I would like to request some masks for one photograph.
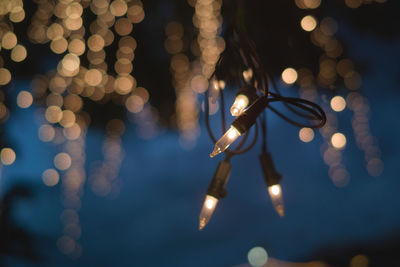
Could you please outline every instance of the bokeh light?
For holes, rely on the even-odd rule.
[[[344,98],[340,96],[336,96],[332,98],[330,103],[331,107],[334,111],[339,112],[344,110],[346,106],[346,102]]]
[[[4,165],[9,165],[13,164],[16,158],[16,154],[12,148],[10,148],[4,147],[6,148],[2,148],[0,153],[1,163]]]
[[[85,74],[85,81],[88,85],[92,86],[96,86],[100,84],[102,80],[103,76],[101,72],[97,69],[89,69]]]
[[[247,257],[249,262],[251,266],[257,267],[261,267],[265,265],[266,264],[268,259],[268,255],[265,249],[261,247],[253,247],[248,253]]]
[[[333,134],[331,138],[331,142],[332,146],[338,149],[343,149],[346,145],[346,138],[344,134],[338,132],[338,133]]]
[[[17,105],[21,108],[27,108],[31,106],[33,102],[33,97],[31,93],[27,91],[20,91],[17,96]]]
[[[369,265],[369,259],[366,255],[362,254],[360,254],[353,257],[350,262],[350,267],[368,267]]]
[[[51,187],[52,186],[56,186],[54,185],[58,184],[60,177],[58,172],[54,169],[46,169],[42,174],[42,179],[44,184]]]
[[[55,132],[54,128],[50,125],[49,124],[45,124],[41,126],[40,125],[38,132],[38,136],[41,141],[45,142],[49,142],[53,140],[55,136]]]
[[[54,159],[54,164],[57,169],[62,170],[66,170],[69,168],[70,168],[72,161],[70,155],[66,153],[62,152],[62,153],[57,154]]]
[[[95,52],[97,52],[103,49],[105,44],[104,40],[102,36],[98,34],[93,34],[95,35],[90,36],[87,42],[89,49]]]
[[[59,106],[51,105],[53,106],[50,106],[46,109],[45,116],[48,122],[52,123],[56,123],[60,121],[62,118],[62,111]]]
[[[300,140],[307,143],[307,142],[311,142],[314,138],[314,131],[310,128],[301,128],[299,132],[299,136]]]
[[[361,6],[363,1],[361,0],[345,0],[345,3],[348,7],[353,8],[357,8]]]
[[[14,48],[17,44],[17,38],[15,34],[13,32],[9,31],[10,32],[6,32],[2,37],[1,44],[4,49],[6,49],[10,50]]]
[[[5,85],[9,83],[11,79],[11,74],[9,70],[5,68],[0,68],[0,85]]]
[[[20,62],[24,60],[27,56],[27,51],[25,47],[21,45],[17,45],[12,49],[11,54],[11,59],[16,62]]]
[[[282,80],[287,84],[291,84],[295,83],[298,77],[297,71],[295,69],[291,68],[287,68],[282,72],[281,76]]]
[[[313,16],[309,15],[307,15],[302,19],[300,24],[301,24],[302,29],[309,32],[314,30],[315,29],[317,25],[317,21],[316,20]]]

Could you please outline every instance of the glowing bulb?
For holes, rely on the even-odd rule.
[[[232,116],[239,116],[248,105],[249,104],[249,100],[247,96],[240,94],[235,98],[235,100],[230,110]]]
[[[220,89],[221,89],[219,85],[219,81],[215,79],[213,79],[210,84],[211,84],[210,90],[210,94],[211,102],[214,104],[217,100],[219,93]]]
[[[278,184],[274,184],[276,185],[269,186],[268,189],[269,194],[275,209],[280,216],[283,217],[284,215],[284,206],[283,202],[281,186]]]
[[[206,204],[207,209],[212,209],[215,205],[215,200],[210,197],[211,198],[208,198],[205,202],[205,206]]]
[[[235,127],[231,126],[229,130],[218,140],[214,147],[214,149],[210,155],[211,158],[224,151],[230,146],[230,144],[234,142],[241,134]]]
[[[243,76],[246,82],[249,83],[253,76],[253,71],[250,67],[250,69],[243,71]]]
[[[271,190],[270,191],[272,195],[276,196],[280,194],[281,192],[280,186],[278,185],[273,185],[275,186],[271,186]]]
[[[218,199],[212,196],[208,195],[207,194],[199,217],[199,230],[202,230],[206,225],[209,221],[213,213],[218,202]]]
[[[226,193],[225,187],[229,178],[232,167],[229,160],[225,159],[219,163],[213,178],[211,181],[207,191],[207,195],[202,208],[199,219],[199,230],[202,230],[209,221],[220,198],[225,197]]]

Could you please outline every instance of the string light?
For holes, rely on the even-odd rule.
[[[250,68],[244,71],[243,72],[243,76],[244,80],[248,83],[250,83],[250,82],[253,77],[253,70]]]
[[[268,192],[274,207],[278,214],[282,217],[284,216],[284,205],[282,195],[282,191],[281,187],[279,183],[281,179],[281,175],[277,172],[273,163],[271,155],[267,151],[263,151],[259,158],[261,165],[264,177],[264,181],[268,189]]]
[[[212,152],[211,151],[210,156],[211,158],[225,151],[241,134],[237,128],[233,126],[231,126],[229,130],[217,141]]]
[[[220,167],[227,163],[232,156],[246,152],[254,146],[257,139],[258,125],[261,124],[262,136],[262,152],[260,156],[260,160],[265,180],[272,203],[279,216],[284,217],[284,204],[282,194],[282,189],[280,184],[281,176],[275,169],[271,156],[267,151],[266,140],[266,126],[264,112],[265,109],[269,109],[288,122],[304,129],[313,129],[322,127],[326,121],[326,116],[323,110],[316,104],[304,99],[281,96],[278,89],[274,83],[273,83],[276,94],[268,90],[268,76],[264,71],[258,55],[251,43],[244,34],[233,32],[234,40],[228,44],[238,42],[239,47],[243,45],[242,49],[240,53],[228,46],[221,58],[211,79],[214,86],[210,86],[206,93],[206,98],[208,98],[218,80],[225,80],[219,77],[226,54],[232,52],[237,61],[248,65],[247,70],[238,73],[244,73],[238,77],[232,79],[239,81],[239,85],[244,82],[246,86],[241,86],[235,98],[235,100],[231,108],[231,115],[238,115],[232,123],[230,127],[219,140],[216,140],[209,123],[209,105],[207,100],[205,107],[205,114],[207,130],[211,138],[215,143],[214,148],[210,155],[211,158],[223,152],[227,153],[225,161],[221,162],[208,189],[207,193],[200,216],[200,230],[208,223],[221,196],[225,196],[225,191],[224,187],[229,175],[231,167]],[[315,124],[306,124],[288,117],[270,105],[275,102],[283,102],[286,107],[295,114],[305,119],[310,119],[319,122]],[[298,77],[296,70],[289,68],[282,73],[282,79],[288,84],[294,83]],[[225,129],[224,100],[224,96],[223,91],[219,91],[222,117],[222,129]],[[255,124],[254,136],[253,140],[248,147],[241,149],[247,138],[249,131]],[[242,142],[239,143],[236,149],[230,150],[229,147],[239,136],[243,136]],[[306,113],[298,112],[293,107],[300,109]],[[250,68],[252,73],[247,73]],[[250,104],[250,105],[245,111],[244,109]],[[222,171],[225,175],[220,174]]]
[[[43,175],[45,185],[55,186],[60,180],[63,186],[64,205],[69,215],[78,213],[81,194],[76,193],[84,186],[85,176],[82,172],[85,158],[83,151],[74,146],[84,147],[86,130],[91,119],[84,109],[86,98],[103,103],[112,99],[125,106],[135,120],[141,117],[142,125],[138,129],[153,129],[158,115],[148,103],[149,95],[147,89],[140,87],[132,74],[136,45],[136,41],[131,35],[133,24],[141,22],[145,17],[141,0],[125,1],[120,0],[106,1],[45,1],[39,1],[37,10],[28,29],[28,37],[33,43],[48,44],[51,50],[62,58],[56,69],[36,79],[31,92],[21,91],[15,99],[19,108],[29,108],[34,101],[45,106],[38,133],[40,141],[63,145],[63,149],[54,159],[55,170]],[[195,7],[193,22],[200,32],[193,43],[187,46],[183,24],[175,22],[167,26],[165,48],[172,55],[170,64],[176,95],[176,122],[183,138],[196,138],[199,130],[198,123],[197,93],[201,93],[208,89],[204,105],[207,117],[219,109],[224,113],[224,104],[215,103],[219,97],[223,100],[223,90],[228,76],[219,72],[219,60],[221,52],[225,50],[225,40],[220,36],[222,21],[221,10],[222,0],[190,0],[191,5]],[[309,142],[314,138],[314,129],[325,123],[324,114],[302,101],[281,97],[272,79],[263,70],[253,44],[245,39],[244,43],[236,42],[235,56],[241,67],[235,66],[238,92],[231,108],[231,114],[237,118],[219,141],[212,137],[215,147],[210,157],[225,151],[228,159],[234,155],[244,153],[254,146],[260,127],[265,148],[266,124],[264,110],[268,109],[300,128],[299,136],[302,141]],[[320,57],[318,74],[314,77],[310,70],[287,68],[282,73],[282,81],[289,85],[298,82],[301,97],[310,101],[317,101],[316,85],[334,89],[334,84],[340,77],[349,90],[358,90],[363,81],[350,60],[340,58],[344,48],[334,37],[338,26],[333,18],[318,18],[308,15],[300,21],[301,28],[310,32],[312,42],[320,47],[324,54]],[[340,112],[348,106],[354,113],[352,124],[357,144],[364,152],[368,172],[375,176],[382,172],[383,166],[378,145],[370,133],[368,123],[368,105],[363,97],[357,94],[345,99],[340,96],[334,96],[329,104],[333,111]],[[1,7],[0,25],[1,35],[0,48],[8,53],[12,61],[19,62],[26,60],[29,51],[21,44],[12,24],[24,21],[25,13],[22,1],[9,1]],[[330,123],[321,132],[326,143],[322,150],[324,161],[328,164],[331,177],[345,177],[347,172],[341,162],[343,150],[347,141],[346,136],[338,132],[338,123]],[[123,154],[120,135],[109,134],[104,142],[105,151],[112,153],[118,151],[114,157],[105,156],[100,168],[93,172],[105,174],[104,180],[88,179],[93,190],[99,183],[107,188],[118,173]],[[283,115],[270,104],[280,100],[291,112],[295,107],[312,114],[308,116],[297,115],[303,118],[322,121],[317,125],[304,125]],[[62,251],[69,255],[79,255],[78,233],[65,225],[65,234],[57,243]],[[268,182],[268,190],[276,210],[280,213],[277,207],[281,205],[283,214],[282,189],[279,184]],[[0,85],[8,85],[14,76],[0,57]],[[302,9],[314,9],[320,6],[321,0],[295,0],[296,5]],[[1,159],[3,164],[12,164],[15,160],[15,151],[5,147]],[[116,62],[112,67],[107,64],[109,56],[106,48],[115,43],[119,44],[115,54]],[[207,194],[205,205],[211,216],[218,202],[219,198]],[[0,98],[0,123],[8,119],[10,112]],[[351,8],[356,8],[371,1],[346,0],[345,4]],[[89,11],[96,16],[89,26],[82,23]],[[192,63],[186,53],[189,46],[195,56],[200,57]],[[244,146],[251,129],[254,129],[254,137],[249,146]],[[251,105],[258,99],[263,106],[255,112]],[[240,136],[242,140],[234,150],[229,148]],[[270,92],[268,83],[272,83],[276,93]],[[142,131],[142,136],[150,136],[149,131]],[[336,120],[336,116],[329,111],[328,116]],[[108,190],[97,190],[105,196]],[[233,40],[242,39],[240,32]],[[241,92],[242,88],[252,88],[247,92]],[[222,130],[227,130],[223,121]],[[213,112],[208,108],[212,104]],[[111,168],[115,172],[106,172]],[[375,0],[381,3],[386,0]],[[77,223],[73,228],[79,228]]]
[[[232,116],[239,116],[249,104],[252,104],[258,97],[256,93],[256,89],[254,87],[250,86],[243,86],[239,91],[236,96],[235,100],[230,110]]]
[[[201,230],[204,228],[211,218],[212,215],[219,200],[216,198],[207,194],[199,218],[199,230]]]
[[[220,162],[208,188],[206,197],[199,217],[199,230],[202,230],[210,220],[213,213],[218,202],[221,197],[225,197],[226,193],[225,187],[230,175],[231,169],[232,167],[228,159]]]
[[[280,185],[278,184],[276,184],[268,187],[268,191],[274,207],[278,214],[282,217],[284,216],[284,207],[282,195],[282,190]]]
[[[236,118],[232,123],[232,125],[230,128],[216,143],[210,157],[213,157],[220,153],[224,152],[238,137],[248,131],[256,122],[257,118],[263,110],[264,110],[268,103],[267,98],[263,97],[260,97],[241,115]]]
[[[247,96],[242,94],[239,94],[235,99],[235,100],[230,110],[232,116],[239,116],[247,106],[249,104],[249,100]]]

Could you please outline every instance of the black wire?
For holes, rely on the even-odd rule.
[[[316,120],[320,122],[316,124],[303,124],[295,121],[289,118],[274,108],[270,105],[267,107],[283,119],[295,126],[300,127],[306,127],[315,129],[320,128],[326,123],[326,115],[320,106],[313,102],[304,99],[291,97],[284,97],[271,93],[273,97],[268,99],[269,102],[281,102],[298,107],[298,108],[310,113],[312,115],[307,115],[307,119]]]
[[[291,106],[289,105],[297,105],[293,103],[294,98],[291,99],[292,101],[289,101],[287,97],[286,100],[282,101],[285,106],[286,107],[292,112],[296,114],[298,116],[308,119],[314,120],[315,118],[316,117],[305,113],[303,113],[295,109]],[[256,51],[255,46],[246,36],[243,36],[244,39],[247,40],[246,44],[249,49],[249,52],[254,55],[255,59],[258,63],[262,69],[260,57]],[[326,116],[325,115],[325,114],[319,106],[312,102],[309,101],[305,104],[311,105],[318,109],[320,109],[322,116],[318,116],[320,117],[318,118],[322,120],[320,124],[317,128],[321,127],[325,124],[326,118],[322,118]],[[276,97],[281,97],[281,94],[278,87],[275,82],[275,80],[271,78],[270,80],[276,92],[276,94],[274,94],[270,93]],[[293,123],[294,121],[290,119],[285,119],[288,117],[284,116],[281,116],[282,114],[278,112],[278,113],[276,109],[272,109],[273,111],[278,114],[287,121],[297,126],[301,125],[303,124],[296,123],[298,122]],[[266,73],[265,71],[263,77],[265,78],[262,80],[268,80],[268,78]],[[312,113],[312,111],[308,110],[302,106],[301,109],[304,109]],[[267,89],[263,91],[266,93],[269,91]],[[299,98],[295,98],[301,101],[305,102]]]
[[[210,125],[209,114],[209,88],[208,88],[205,93],[205,98],[207,98],[203,101],[205,101],[205,118],[206,128],[209,135],[213,143],[216,143],[217,141],[213,133]]]
[[[267,151],[267,130],[266,113],[265,110],[262,114],[261,122],[262,138],[262,150],[263,152]]]
[[[222,129],[222,133],[223,135],[226,131],[226,125],[225,108],[224,97],[223,90],[219,89],[220,97],[221,113]]]
[[[230,150],[228,149],[225,151],[227,159],[229,159],[234,155],[244,153],[251,149],[254,145],[257,139],[257,135],[253,138],[252,142],[249,146],[242,150],[239,149],[244,145],[249,135],[247,131],[238,145],[234,150]],[[209,135],[214,145],[217,141],[213,133],[210,125],[209,112],[209,104],[208,100],[209,94],[209,88],[208,88],[205,93],[205,116],[206,128]],[[220,100],[221,110],[222,108],[221,113],[223,113],[222,118],[223,116],[222,123],[223,130],[223,134],[225,133],[226,129],[224,108],[224,96],[222,90],[220,90],[220,94],[221,98]]]
[[[258,126],[256,123],[255,129],[256,127],[255,134],[252,141],[246,148],[242,149],[241,148],[244,144],[246,141],[248,137],[248,133],[246,132],[238,146],[233,150],[228,149],[224,152],[230,154],[229,158],[235,155],[244,153],[250,150],[255,144],[257,140],[258,134]],[[214,144],[217,142],[217,141],[213,133],[210,125],[209,114],[209,105],[208,101],[209,93],[209,88],[208,88],[205,93],[205,98],[206,96],[205,103],[205,118],[207,131],[210,137]],[[222,124],[223,134],[226,132],[225,111],[224,95],[222,90],[220,90],[220,104]]]
[[[210,78],[210,80],[219,73],[219,69],[223,64],[223,60],[225,56],[230,56],[229,53],[231,51],[234,62],[242,62],[242,64],[232,66],[236,71],[235,83],[240,86],[247,83],[244,79],[240,69],[244,66],[248,69],[252,69],[253,75],[251,78],[251,82],[261,94],[265,97],[268,102],[266,107],[283,119],[289,123],[298,127],[306,127],[315,129],[323,126],[326,122],[326,117],[325,113],[320,106],[313,102],[304,99],[292,97],[283,97],[280,92],[273,78],[269,77],[264,70],[254,44],[242,33],[237,34],[234,30],[227,32],[227,49],[221,54],[214,71]],[[255,145],[258,138],[258,128],[260,123],[262,136],[262,150],[266,152],[267,146],[267,118],[265,110],[261,115],[261,117],[255,124],[255,129],[253,139],[249,145],[243,149],[241,149],[248,139],[249,131],[246,132],[241,141],[235,149],[231,150],[227,149],[225,153],[228,160],[234,155],[241,154],[248,151]],[[269,104],[275,102],[282,102],[285,106],[289,110],[299,117],[318,122],[313,124],[308,124],[297,121],[285,115]],[[208,97],[210,88],[206,91],[205,116],[207,131],[213,143],[217,142],[210,126],[209,109]],[[223,90],[219,89],[222,127],[223,134],[225,134],[226,130],[225,102]],[[275,93],[270,92],[268,86],[270,80]],[[231,33],[234,38],[228,38]]]

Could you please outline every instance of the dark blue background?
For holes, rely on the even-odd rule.
[[[389,42],[379,41],[368,35],[360,35],[350,31],[341,33],[347,40],[354,59],[367,62],[370,68],[363,78],[361,93],[368,98],[371,109],[371,132],[379,141],[385,168],[383,174],[378,178],[371,177],[366,173],[363,154],[356,146],[350,123],[352,112],[347,109],[339,115],[339,130],[347,136],[347,146],[344,152],[344,162],[351,176],[349,184],[343,188],[335,188],[328,175],[328,169],[320,155],[320,147],[323,142],[319,135],[310,143],[300,142],[297,129],[272,115],[269,118],[269,146],[277,168],[283,176],[282,185],[285,204],[285,216],[282,220],[274,211],[261,178],[261,172],[258,160],[259,148],[232,160],[233,169],[228,186],[228,196],[219,203],[211,221],[202,232],[198,232],[198,217],[208,184],[221,157],[210,159],[209,155],[212,145],[203,127],[195,149],[187,151],[180,148],[177,132],[163,131],[155,139],[143,140],[136,136],[135,125],[129,125],[123,137],[125,156],[120,173],[123,184],[120,194],[117,198],[104,198],[96,196],[87,188],[84,193],[80,215],[83,255],[74,261],[57,251],[55,242],[63,234],[59,217],[62,211],[59,186],[50,189],[42,184],[41,173],[51,167],[56,148],[39,141],[34,117],[35,106],[25,110],[15,109],[4,130],[16,145],[17,157],[15,164],[3,168],[1,182],[2,192],[18,181],[29,182],[35,194],[33,201],[19,202],[14,214],[18,224],[28,229],[37,236],[36,248],[47,260],[39,266],[230,266],[246,263],[248,250],[255,246],[263,246],[271,257],[294,261],[311,260],[314,254],[334,246],[338,247],[374,243],[399,233],[400,218],[398,189],[400,185],[399,175],[400,135],[399,75],[400,41]],[[86,151],[88,164],[98,156],[104,135],[92,128],[88,133]],[[28,90],[28,83],[15,80],[13,92],[16,96],[19,90]],[[37,266],[9,258],[10,266]],[[293,89],[285,88],[282,93],[290,93]]]

